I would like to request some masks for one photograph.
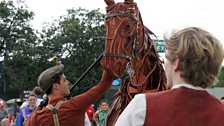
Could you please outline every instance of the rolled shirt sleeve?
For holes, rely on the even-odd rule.
[[[137,94],[128,105],[119,117],[115,125],[116,126],[143,126],[144,124],[146,113],[146,101],[145,94]]]

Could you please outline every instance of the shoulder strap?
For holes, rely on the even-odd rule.
[[[46,107],[47,109],[48,107],[49,111],[50,109],[53,115],[54,122],[55,126],[59,126],[58,114],[58,110],[61,105],[64,101],[60,101],[56,103],[58,104],[55,105],[55,107],[50,104],[49,103]]]

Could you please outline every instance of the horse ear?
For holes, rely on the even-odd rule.
[[[104,0],[107,5],[107,6],[111,6],[111,5],[115,4],[114,0]]]
[[[125,0],[123,1],[133,3],[135,1],[133,0]]]

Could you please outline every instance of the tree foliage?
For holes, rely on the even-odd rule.
[[[105,38],[105,30],[103,25],[104,15],[97,10],[93,10],[91,11],[79,8],[75,10],[73,9],[68,10],[67,15],[61,16],[57,21],[58,25],[54,23],[50,23],[45,26],[41,32],[35,32],[29,22],[33,19],[34,13],[29,11],[25,4],[22,0],[18,0],[16,4],[11,1],[4,1],[0,3],[0,43],[1,41],[0,50],[1,57],[4,57],[4,65],[5,63],[4,73],[6,73],[6,82],[10,90],[19,90],[21,98],[24,90],[32,90],[35,85],[37,85],[37,78],[42,71],[56,64],[56,55],[60,54],[62,63],[65,64],[65,73],[70,81],[74,83],[95,60],[103,51]],[[96,67],[91,71],[77,87],[82,90],[76,93],[80,93],[95,85],[101,76],[102,71],[100,67]]]
[[[59,19],[59,26],[52,25],[49,30],[43,30],[42,39],[44,47],[50,48],[54,56],[58,51],[61,57],[62,62],[66,65],[66,74],[68,79],[73,83],[81,76],[84,72],[104,50],[105,34],[105,29],[103,24],[104,16],[99,10],[94,10],[90,11],[80,8],[76,10],[72,9],[68,10],[68,14],[64,16]],[[101,75],[101,71],[100,67],[99,67],[92,70],[79,85],[79,88],[86,88],[88,89],[87,85],[94,85],[99,79]]]
[[[17,5],[16,7],[12,0],[7,2],[3,0],[0,4],[0,45],[0,53],[4,60],[6,77],[6,81],[5,81],[10,88],[10,89],[14,89],[19,90],[21,94],[25,88],[26,90],[29,86],[34,84],[34,70],[35,66],[33,61],[34,57],[33,48],[37,45],[36,40],[37,39],[36,35],[34,31],[29,23],[29,21],[33,19],[33,12],[28,11],[26,5],[23,1],[19,0],[17,1]]]

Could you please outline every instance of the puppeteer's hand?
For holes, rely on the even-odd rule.
[[[113,75],[111,71],[105,70],[103,72],[102,78],[103,80],[112,81],[117,77]]]
[[[102,66],[104,70],[103,73],[102,78],[113,80],[117,77],[112,73],[111,69],[109,69],[109,68],[106,64],[106,59],[104,56],[103,59],[101,61],[101,66]]]

